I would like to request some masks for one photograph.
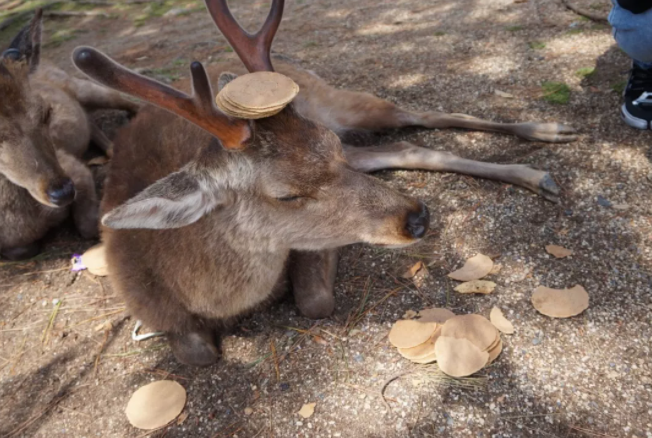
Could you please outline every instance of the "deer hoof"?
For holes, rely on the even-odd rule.
[[[211,335],[207,333],[193,332],[182,334],[168,334],[168,339],[174,355],[178,361],[184,364],[193,366],[204,367],[211,365],[217,362],[220,356],[219,352]]]
[[[303,299],[297,300],[297,305],[302,315],[311,319],[321,319],[329,317],[333,313],[335,305],[335,300],[332,293],[324,293],[322,294],[315,294],[308,297],[302,297]]]
[[[578,139],[575,129],[565,125],[557,123],[538,123],[528,122],[520,124],[516,132],[521,137],[533,141],[541,141],[555,143],[573,142]]]
[[[39,254],[41,249],[39,244],[37,242],[33,242],[33,243],[23,246],[11,248],[6,248],[1,251],[0,255],[4,258],[13,261],[17,261],[29,259]]]
[[[549,173],[545,173],[538,184],[538,188],[537,193],[542,196],[546,199],[552,202],[557,203],[559,202],[559,198],[560,190],[558,186],[552,178]]]

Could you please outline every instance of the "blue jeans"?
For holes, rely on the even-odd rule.
[[[613,29],[613,35],[619,47],[629,56],[633,59],[636,64],[645,69],[652,69],[652,9],[640,14],[634,14],[628,10],[621,8],[618,4],[616,0],[612,0],[614,5],[609,15],[608,19]]]

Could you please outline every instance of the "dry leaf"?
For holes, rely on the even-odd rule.
[[[81,257],[81,262],[87,269],[91,273],[97,276],[104,276],[108,275],[108,266],[105,254],[105,249],[103,244],[99,244],[87,250]]]
[[[138,389],[131,397],[126,408],[125,412],[130,423],[135,427],[146,430],[156,429],[165,426],[179,416],[183,409],[186,401],[186,391],[180,384],[174,381],[165,380],[150,383]]]
[[[631,207],[629,205],[625,203],[620,203],[622,204],[612,204],[612,209],[623,211],[627,210]]]
[[[454,288],[454,290],[460,293],[466,294],[467,293],[475,293],[488,294],[494,291],[497,284],[491,281],[479,280],[475,280],[463,283]]]
[[[494,92],[497,96],[510,99],[514,98],[514,95],[495,89]]]
[[[318,335],[313,335],[313,336],[312,340],[316,343],[318,344],[327,346],[331,344],[328,341],[322,337]]]
[[[495,342],[498,335],[497,330],[489,320],[480,315],[472,314],[466,315],[458,315],[446,321],[442,327],[441,337],[448,337],[462,339],[466,339],[471,342],[482,351],[489,349]]]
[[[403,314],[402,318],[405,319],[414,319],[417,315],[418,313],[413,310],[408,310]]]
[[[499,330],[503,333],[508,334],[514,334],[514,329],[513,325],[510,321],[505,318],[503,312],[497,307],[493,307],[490,313],[490,320],[493,325]]]
[[[398,320],[393,326],[389,334],[389,340],[392,345],[399,348],[411,348],[422,344],[428,340],[433,334],[437,327],[437,323],[427,322],[421,322],[418,320]]]
[[[555,245],[546,245],[545,248],[548,253],[552,255],[556,258],[564,258],[573,254],[574,252],[561,246]]]
[[[560,290],[540,286],[536,288],[531,298],[532,303],[536,310],[547,316],[558,318],[565,318],[577,315],[583,312],[589,306],[589,295],[581,285],[577,285],[572,288]]]
[[[502,264],[494,264],[493,268],[492,269],[489,273],[489,275],[494,275],[498,274],[501,270],[502,268]]]
[[[479,254],[468,259],[465,263],[463,267],[448,274],[448,277],[460,281],[468,281],[477,280],[489,274],[493,268],[494,264],[492,260],[487,255]]]
[[[455,377],[463,377],[468,376],[482,369],[487,363],[490,357],[488,353],[479,349],[476,345],[466,339],[460,339],[442,336],[437,341],[435,347],[435,353],[441,370],[448,375]]]
[[[406,271],[401,275],[402,278],[409,279],[413,278],[424,266],[422,262],[420,261],[419,261],[413,265]]]
[[[316,403],[307,403],[302,406],[302,407],[298,412],[299,415],[305,419],[310,418],[314,413],[316,405]]]

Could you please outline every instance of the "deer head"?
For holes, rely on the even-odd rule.
[[[429,219],[428,212],[423,204],[393,191],[377,180],[360,173],[349,167],[344,157],[340,140],[333,132],[302,117],[289,105],[277,115],[254,121],[230,118],[215,107],[211,85],[204,67],[198,61],[191,64],[192,94],[188,95],[128,70],[95,49],[82,47],[75,49],[72,59],[79,69],[104,85],[145,100],[184,118],[213,135],[214,140],[200,149],[196,159],[177,172],[158,181],[104,216],[103,224],[111,228],[177,228],[191,224],[209,213],[222,218],[221,227],[232,228],[230,235],[255,236],[254,246],[265,241],[276,247],[315,250],[359,242],[387,245],[403,245],[415,242],[425,234]],[[254,36],[243,30],[232,16],[224,0],[205,0],[210,14],[249,71],[273,71],[270,55],[271,44],[281,19],[284,0],[274,0],[268,17],[261,29]],[[219,83],[223,85],[234,76],[222,74]]]
[[[41,38],[42,14],[39,9],[33,19],[12,41],[9,48],[0,55],[0,143],[0,174],[13,183],[28,190],[32,197],[42,204],[52,207],[61,207],[69,204],[74,200],[75,192],[73,183],[64,173],[56,157],[53,144],[49,136],[50,106],[37,94],[30,89],[29,77],[37,68],[39,64]]]

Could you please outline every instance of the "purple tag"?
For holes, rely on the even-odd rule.
[[[72,263],[72,267],[71,272],[76,272],[88,269],[83,265],[81,255],[77,254],[73,254],[71,261]]]

